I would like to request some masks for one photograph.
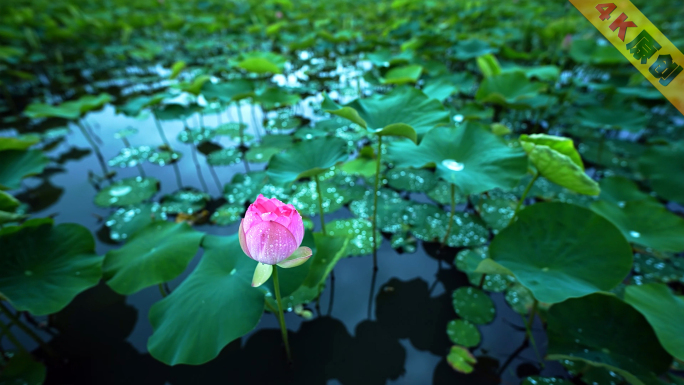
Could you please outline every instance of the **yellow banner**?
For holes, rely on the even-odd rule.
[[[628,0],[603,1],[599,0],[569,0],[652,84],[684,115],[684,56],[635,6]]]

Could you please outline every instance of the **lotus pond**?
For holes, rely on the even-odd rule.
[[[542,1],[294,0],[231,1],[15,0],[0,6],[0,384],[473,384],[683,385],[684,357],[684,117],[625,60],[570,3]],[[674,1],[654,0],[633,2],[681,49],[684,9]],[[260,256],[287,249],[278,259],[263,264]]]

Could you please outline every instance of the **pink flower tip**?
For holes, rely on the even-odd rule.
[[[288,258],[301,244],[304,234],[303,218],[291,204],[285,204],[276,198],[266,199],[261,193],[250,206],[241,222],[239,230],[239,239],[241,247],[247,256],[261,263],[269,265],[275,265]]]

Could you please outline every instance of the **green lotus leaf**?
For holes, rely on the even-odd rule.
[[[183,143],[188,143],[199,144],[210,141],[212,139],[216,136],[216,130],[202,127],[203,128],[199,128],[185,129],[178,134],[178,140]]]
[[[610,44],[598,44],[595,39],[586,39],[582,40],[573,40],[570,50],[570,57],[576,62],[584,64],[596,64],[600,65],[619,64],[624,63],[624,56]]]
[[[483,283],[482,290],[493,292],[502,292],[507,289],[515,283],[515,279],[512,277],[512,273],[494,262],[488,258],[488,246],[471,249],[466,249],[457,253],[454,263],[458,269],[466,273],[470,282],[474,286],[479,286],[481,282]],[[485,272],[484,281],[482,281],[483,277]]]
[[[455,370],[459,372],[467,374],[471,373],[474,369],[474,365],[477,363],[477,359],[464,347],[458,346],[454,345],[456,346],[452,346],[450,351],[446,358],[449,365]]]
[[[517,205],[518,199],[514,194],[503,192],[500,190],[493,190],[484,195],[471,196],[471,200],[472,204],[483,220],[492,230],[494,234],[506,227],[514,215],[515,209]]]
[[[630,107],[628,103],[618,104],[614,103],[608,106],[590,106],[582,108],[576,112],[575,119],[578,124],[591,128],[600,129],[606,129],[625,130],[633,132],[637,132],[643,130],[648,126],[649,118],[648,114]]]
[[[515,222],[498,233],[490,245],[489,252],[491,259],[511,271],[521,284],[530,289],[539,301],[547,303],[558,303],[570,298],[580,297],[599,291],[609,291],[618,285],[630,272],[632,264],[632,253],[631,248],[620,231],[609,221],[587,209],[566,203],[549,202],[535,204],[527,207],[518,214]]]
[[[548,377],[533,376],[525,378],[521,385],[546,385],[550,384],[557,385],[573,385],[573,382],[565,379],[553,377]]]
[[[591,195],[599,195],[600,191],[599,184],[584,173],[584,167],[581,158],[573,146],[572,140],[564,138],[540,134],[528,136],[526,135],[521,135],[520,140],[521,145],[540,174],[550,181],[568,189],[582,194]]]
[[[35,360],[30,353],[20,351],[12,354],[11,358],[0,374],[0,385],[42,385],[46,377],[46,369],[45,365]]]
[[[447,325],[447,334],[450,340],[455,344],[467,347],[476,347],[480,342],[481,336],[476,326],[465,320],[458,319],[450,321]]]
[[[109,251],[106,255],[103,266],[103,276],[108,285],[116,292],[125,295],[130,295],[150,286],[169,281],[181,274],[186,268],[189,262],[196,254],[204,234],[194,230],[186,223],[174,223],[163,221],[154,221],[132,235],[125,245],[118,249]]]
[[[265,90],[256,94],[255,102],[260,104],[264,110],[269,110],[286,107],[297,104],[302,99],[299,95],[290,93],[284,89],[280,88],[270,87]]]
[[[75,224],[61,224],[54,227],[51,219],[32,219],[19,226],[6,227],[0,230],[0,249],[4,251],[0,263],[0,298],[6,298],[17,311],[28,311],[35,315],[45,315],[55,313],[70,303],[77,294],[97,284],[102,276],[102,257],[95,255],[95,242],[90,232],[85,227]]]
[[[255,93],[254,85],[251,81],[244,79],[236,79],[228,82],[216,83],[207,82],[203,84],[201,92],[207,100],[216,100],[228,103],[234,102],[246,98],[253,97]]]
[[[384,232],[395,233],[406,229],[405,216],[405,211],[410,206],[410,202],[402,198],[400,194],[390,189],[382,188],[378,191],[377,222],[378,228]],[[372,190],[366,190],[360,199],[353,201],[349,206],[350,211],[356,216],[361,219],[370,220],[373,216],[373,203],[374,199]]]
[[[15,210],[16,208],[20,206],[21,202],[11,195],[1,190],[0,191],[0,210],[6,211],[10,212]]]
[[[148,156],[147,161],[158,166],[163,166],[177,162],[182,157],[182,153],[177,151],[172,150],[165,146],[160,146],[160,147],[151,151]]]
[[[487,294],[477,288],[471,287],[461,287],[454,291],[452,295],[453,305],[454,309],[459,316],[467,321],[477,324],[487,324],[493,321],[495,314],[494,304]]]
[[[544,81],[553,82],[557,81],[560,76],[561,72],[560,68],[554,65],[543,65],[541,66],[524,67],[514,66],[509,66],[503,69],[502,72],[513,72],[517,71],[522,72],[529,78],[531,79],[535,78]]]
[[[198,97],[200,93],[204,84],[210,81],[211,77],[207,75],[200,75],[196,77],[191,81],[179,83],[177,86],[179,88],[183,91],[191,94]]]
[[[18,189],[21,185],[21,180],[26,177],[41,174],[46,166],[50,161],[40,150],[30,150],[26,151],[20,150],[8,150],[0,152],[0,163],[3,167],[0,167],[0,190],[9,190]]]
[[[644,192],[640,191],[638,186],[632,181],[626,178],[617,176],[612,176],[608,177],[604,177],[599,183],[601,190],[599,198],[600,200],[621,206],[628,202],[642,201],[645,200],[655,201],[655,198]]]
[[[434,201],[443,205],[451,205],[451,184],[441,179],[437,181],[437,182],[434,188],[427,192],[428,197]],[[455,201],[457,204],[466,201],[467,197],[463,195],[456,191],[455,194]]]
[[[569,360],[578,361],[617,372],[633,385],[641,385],[653,383],[644,379],[653,378],[653,373],[658,374],[665,372],[668,368],[672,358],[660,345],[652,328],[642,314],[613,295],[596,293],[580,298],[575,298],[553,305],[548,312],[548,332],[549,343],[546,358],[554,360]]]
[[[242,160],[242,154],[239,149],[232,147],[230,148],[226,148],[210,153],[207,157],[207,164],[214,166],[229,166],[238,163]]]
[[[226,345],[249,332],[257,325],[263,313],[265,291],[261,288],[251,287],[252,278],[257,262],[247,257],[240,247],[237,234],[228,237],[206,236],[203,241],[204,255],[195,269],[170,295],[152,306],[149,313],[149,319],[154,331],[148,340],[147,347],[152,356],[168,365],[186,364],[197,365],[205,363],[215,358]]]
[[[340,170],[350,175],[366,177],[371,177],[375,175],[376,169],[376,160],[362,157],[360,157],[344,163],[344,164],[339,167]],[[385,168],[383,164],[383,169]]]
[[[531,291],[522,285],[517,283],[505,290],[505,300],[514,311],[526,317],[530,312],[534,305],[535,299]]]
[[[159,181],[154,178],[133,177],[120,180],[113,183],[109,186],[99,191],[95,198],[95,204],[101,207],[126,206],[140,203],[154,196],[158,190],[159,186]]]
[[[447,74],[437,77],[429,79],[425,82],[425,86],[423,87],[423,91],[429,98],[436,99],[442,102],[454,93],[459,92],[468,94],[475,84],[475,79],[469,72],[461,72],[454,74]]]
[[[339,115],[356,123],[379,135],[397,135],[391,132],[383,133],[383,129],[391,125],[400,123],[413,129],[420,140],[431,128],[441,124],[450,124],[449,113],[444,108],[439,101],[432,99],[416,88],[404,86],[393,89],[389,94],[382,96],[376,95],[372,97],[354,100],[340,109],[335,110],[333,105],[327,104],[323,106],[328,112]]]
[[[620,205],[604,201],[598,201],[591,204],[590,209],[612,222],[622,233],[629,242],[664,252],[679,252],[684,251],[684,219],[668,210],[658,202],[651,199],[647,200],[624,202]]]
[[[357,185],[352,188],[345,188],[345,186],[326,181],[321,181],[322,204],[324,213],[331,213],[337,211],[345,204],[364,194],[365,188]],[[318,195],[315,181],[312,180],[294,184],[287,202],[292,204],[302,215],[312,216],[320,213],[318,201]]]
[[[193,104],[186,106],[179,104],[173,103],[164,105],[160,108],[155,108],[153,111],[154,115],[157,119],[165,121],[172,120],[182,120],[186,119],[195,113],[200,111],[201,109],[197,104]]]
[[[194,189],[183,189],[161,198],[161,208],[164,213],[175,214],[181,213],[190,215],[201,211],[212,198],[207,194]]]
[[[684,142],[677,142],[672,144],[664,146],[650,146],[639,159],[639,170],[645,177],[655,192],[666,199],[675,201],[684,205]]]
[[[523,72],[511,72],[509,73],[504,73],[486,78],[482,82],[476,94],[476,100],[483,103],[493,103],[512,108],[531,108],[536,107],[540,104],[539,93],[546,89],[546,84],[531,82]]]
[[[381,67],[388,67],[398,65],[408,64],[413,58],[413,54],[408,51],[403,51],[397,54],[394,54],[388,50],[384,49],[380,49],[366,55],[369,61],[376,66]]]
[[[526,173],[527,161],[522,151],[509,147],[500,138],[490,133],[484,126],[470,122],[458,127],[437,127],[429,131],[418,146],[406,141],[399,141],[391,143],[388,150],[388,157],[398,167],[422,167],[436,165],[436,174],[445,181],[455,184],[460,194],[475,194],[496,188],[511,190]]]
[[[426,192],[432,190],[436,185],[438,181],[436,175],[432,171],[425,169],[395,168],[386,173],[389,186],[399,190],[414,192]]]
[[[243,216],[245,212],[245,207],[241,204],[224,204],[216,209],[216,211],[211,215],[210,220],[213,223],[220,226],[227,226],[234,223],[238,222]]]
[[[344,219],[336,220],[326,223],[326,231],[328,236],[350,238],[349,243],[347,247],[345,256],[363,256],[371,253],[373,249],[373,241],[371,236],[372,232],[372,224],[368,220],[356,219]],[[379,248],[382,243],[382,236],[379,230],[375,234],[378,238],[377,247]]]
[[[421,75],[423,70],[423,67],[419,65],[406,65],[408,66],[395,67],[389,70],[381,81],[384,84],[400,84],[413,83],[417,82]]]
[[[22,219],[27,217],[23,214],[12,213],[0,210],[0,225],[3,225],[9,223],[17,222]]]
[[[625,290],[624,300],[643,315],[653,328],[661,344],[671,355],[680,360],[684,360],[684,335],[681,331],[681,326],[672,321],[684,319],[684,297],[674,295],[667,285],[658,283],[652,283],[643,285],[629,285]]]
[[[447,80],[440,78],[435,78],[427,81],[422,91],[430,98],[435,99],[441,102],[445,100],[453,94],[457,92],[459,88]]]
[[[0,151],[11,150],[25,150],[32,146],[40,141],[40,136],[33,134],[29,134],[27,135],[22,135],[14,137],[0,137]]]
[[[296,143],[291,147],[280,153],[273,155],[269,161],[267,169],[267,173],[271,182],[277,185],[283,185],[291,183],[302,178],[315,176],[324,172],[337,164],[342,162],[348,158],[347,147],[347,142],[339,138],[329,137],[325,137],[309,141]]]
[[[30,118],[46,118],[55,117],[74,120],[79,118],[88,112],[101,109],[106,104],[112,101],[112,96],[106,93],[102,93],[96,96],[90,95],[86,95],[74,101],[65,102],[57,106],[53,106],[46,104],[38,103],[34,103],[28,106],[23,114]]]
[[[498,49],[490,46],[488,43],[478,39],[470,39],[458,41],[454,48],[454,53],[453,57],[459,60],[463,61],[473,59],[485,55],[489,53],[496,53]]]
[[[286,59],[280,55],[270,52],[250,52],[241,55],[241,60],[234,65],[249,72],[260,74],[271,73],[278,74],[282,72]]]
[[[138,146],[136,147],[128,147],[122,148],[116,156],[108,161],[108,165],[114,167],[114,166],[123,168],[130,167],[134,167],[145,162],[149,157],[153,149],[149,146]]]
[[[169,75],[169,79],[176,79],[183,69],[185,69],[187,65],[186,62],[182,61],[177,61],[172,65],[171,69],[171,73]]]
[[[495,56],[490,53],[477,57],[477,65],[480,71],[485,78],[493,76],[498,75],[502,72],[501,66]]]
[[[109,235],[112,240],[117,241],[124,241],[137,231],[145,227],[150,223],[156,220],[167,220],[166,213],[162,211],[159,203],[153,203],[143,203],[131,206],[123,207],[118,209],[107,218],[105,224],[109,229]]]
[[[411,227],[412,234],[417,238],[426,241],[442,241],[446,235],[450,214],[438,207],[430,204],[412,204],[406,210],[406,221]],[[453,247],[466,247],[477,246],[485,244],[489,237],[489,232],[478,217],[466,212],[456,212],[454,216],[453,225],[446,242],[447,245]]]
[[[144,95],[131,98],[127,100],[125,104],[117,107],[117,112],[120,112],[128,116],[138,116],[143,109],[153,106],[157,105],[163,101],[168,95],[164,93],[159,93],[148,96]]]
[[[127,127],[127,128],[117,131],[113,136],[117,139],[122,139],[130,137],[134,135],[138,134],[139,130],[137,128],[131,127]]]

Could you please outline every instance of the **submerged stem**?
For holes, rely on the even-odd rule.
[[[155,116],[154,118],[155,124],[157,128],[161,138],[164,144],[171,150],[171,147],[169,142],[164,132],[160,122]]]
[[[240,147],[242,148],[244,145],[243,123],[243,119],[241,111],[240,103],[236,101],[236,105],[238,117],[239,129]]]
[[[449,235],[452,228],[454,215],[455,215],[455,184],[451,183],[450,188],[451,186],[451,205],[450,209],[451,211],[449,220],[447,230],[442,242],[442,247],[446,246]]]
[[[277,306],[278,304],[278,318],[281,330],[283,341],[285,345],[288,361],[292,361],[292,358],[288,338],[287,330],[285,322],[280,292],[279,285],[277,266],[273,264],[273,275],[272,273]]]
[[[77,121],[76,124],[79,128],[86,139],[91,146],[94,151],[102,169],[103,173],[103,178],[108,179],[109,172],[106,165],[104,158],[98,146],[94,141],[82,123]]]
[[[25,352],[29,352],[28,351],[21,343],[12,333],[8,325],[4,324],[0,319],[0,332],[1,330],[0,336],[7,336],[7,337],[14,346],[21,351]]]
[[[382,141],[382,136],[378,136],[378,147],[376,163],[376,168],[374,188],[374,193],[372,227],[373,251],[373,269],[376,270],[378,269],[377,262],[377,217],[378,195],[380,175],[381,163]]]
[[[13,313],[0,301],[0,312],[6,315],[9,320],[38,343],[45,352],[51,355],[55,355],[53,351],[41,337],[37,335],[34,331],[20,320],[18,316]]]
[[[159,290],[163,298],[164,296],[164,299],[168,295],[165,290],[162,283],[159,283],[158,288],[159,286]]]
[[[508,224],[508,225],[512,224],[515,219],[520,208],[531,188],[536,181],[540,175],[538,171],[537,171],[526,187],[521,197],[516,206],[513,217],[511,219]]]
[[[322,232],[325,234],[326,233],[325,224],[324,212],[323,205],[322,192],[321,192],[319,176],[317,174],[315,177],[315,181],[318,198],[319,212]]]
[[[537,309],[538,302],[535,298],[535,300],[528,319],[526,321],[523,316],[523,318],[525,325],[527,335],[533,347],[536,356],[542,368],[544,367],[544,363],[539,353],[532,331],[532,326]]]

